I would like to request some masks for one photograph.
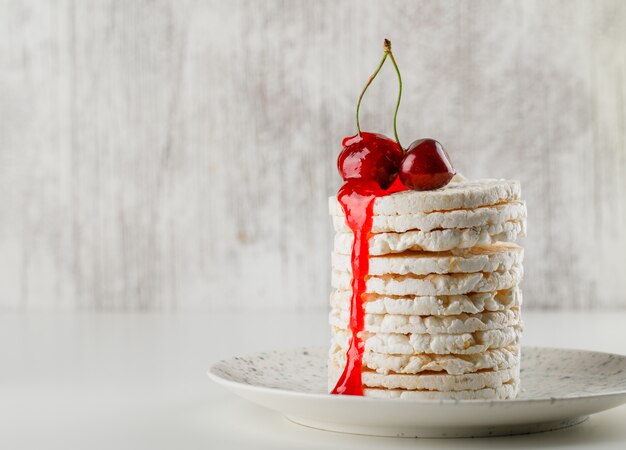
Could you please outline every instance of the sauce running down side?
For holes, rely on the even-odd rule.
[[[376,182],[368,182],[353,180],[348,180],[340,189],[338,193],[338,200],[344,212],[346,221],[354,236],[351,255],[352,280],[351,284],[352,292],[351,296],[349,330],[351,335],[346,356],[346,365],[335,387],[330,393],[348,395],[363,395],[362,380],[362,361],[364,345],[359,333],[363,330],[364,318],[362,297],[366,290],[366,283],[369,270],[369,238],[372,226],[373,206],[376,198],[407,190],[398,177],[393,184],[386,190],[381,189]]]

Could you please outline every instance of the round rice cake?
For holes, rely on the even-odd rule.
[[[443,211],[479,208],[479,207],[513,202],[521,199],[521,189],[520,182],[515,180],[490,179],[454,181],[440,189],[425,191],[415,191],[409,190],[374,199],[373,214],[387,216],[411,214],[422,212]],[[329,198],[329,207],[331,215],[343,215],[342,208],[335,196]]]
[[[512,288],[498,291],[454,295],[404,296],[398,297],[375,294],[362,294],[364,313],[369,314],[388,314],[429,316],[427,315],[444,315],[473,314],[485,311],[502,311],[512,308],[521,306],[523,302],[521,289],[517,285]],[[330,302],[331,307],[345,311],[350,311],[351,290],[336,290],[331,293]]]
[[[515,379],[519,379],[519,365],[512,368],[495,371],[489,370],[459,375],[442,374],[438,373],[418,374],[382,374],[371,371],[363,371],[362,376],[362,381],[365,386],[370,387],[383,387],[387,389],[420,390],[448,391],[471,390],[476,390],[486,388],[495,388],[500,386]]]
[[[404,252],[410,250],[435,252],[489,245],[499,242],[513,242],[520,237],[526,236],[526,220],[518,220],[477,227],[458,229],[440,229],[429,231],[421,231],[415,230],[402,233],[381,233],[371,234],[368,240],[369,256],[376,256]],[[351,232],[335,233],[334,242],[334,252],[339,254],[350,255],[354,238]]]
[[[488,246],[478,246],[467,249],[455,249],[443,252],[409,251],[401,253],[370,257],[368,275],[374,275],[397,274],[401,275],[412,274],[419,275],[457,273],[491,272],[508,270],[515,266],[522,264],[524,254],[522,246],[511,243],[499,242]],[[351,255],[333,253],[331,257],[332,268],[337,271],[351,273]]]
[[[414,275],[395,275],[369,276],[366,281],[366,293],[400,296],[408,296],[449,295],[466,294],[472,292],[489,292],[510,289],[519,284],[523,276],[523,266],[517,265],[506,271],[491,272],[439,274],[431,274],[422,276]],[[332,287],[339,290],[351,290],[352,274],[345,272],[340,272],[333,270],[331,276]]]
[[[367,387],[409,390],[427,390],[444,392],[449,391],[475,390],[487,388],[496,388],[519,378],[519,365],[510,368],[501,370],[487,370],[459,375],[429,372],[417,374],[397,374],[393,373],[383,374],[365,369],[361,372],[362,384]],[[344,368],[336,365],[332,361],[329,361],[329,379],[338,379]]]
[[[473,209],[460,209],[448,211],[418,212],[399,215],[373,215],[372,220],[372,227],[371,232],[375,233],[390,232],[400,233],[412,230],[430,231],[436,229],[448,229],[467,228],[498,224],[509,221],[517,221],[524,220],[527,215],[526,204],[522,201],[513,201],[515,202],[485,206]],[[341,214],[332,216],[334,229],[338,232],[349,232],[350,229],[346,222],[342,209]]]
[[[519,345],[501,348],[489,349],[482,353],[467,355],[445,355],[427,354],[405,355],[391,355],[372,352],[363,352],[363,366],[378,373],[386,374],[391,372],[401,374],[417,374],[421,372],[440,372],[455,375],[460,375],[485,370],[501,370],[511,368],[520,364],[521,355]],[[336,366],[345,366],[346,360],[346,349],[335,348],[329,355],[330,362]]]
[[[388,389],[380,388],[363,388],[364,396],[375,398],[391,398],[395,399],[419,401],[424,400],[496,400],[513,399],[518,395],[520,382],[516,380],[511,381],[495,388],[486,388],[475,390],[445,391],[413,390]],[[333,383],[329,390],[330,391],[334,385]]]
[[[455,334],[506,328],[518,325],[521,321],[519,308],[495,312],[485,312],[473,314],[465,314],[442,316],[427,316],[380,314],[364,314],[363,330],[367,332],[378,333],[378,332],[407,334],[412,333],[427,334]],[[332,309],[329,315],[329,324],[338,328],[347,329],[350,321],[350,312],[344,310]]]
[[[364,343],[364,352],[370,351],[383,354],[404,355],[412,355],[421,353],[436,354],[473,354],[480,353],[492,348],[515,346],[519,344],[523,326],[520,324],[516,326],[493,330],[479,331],[471,333],[449,334],[423,334],[413,333],[409,334],[361,332],[360,336]],[[332,327],[331,352],[335,346],[346,350],[349,345],[351,334],[348,330]]]

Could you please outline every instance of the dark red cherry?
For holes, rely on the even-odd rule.
[[[344,180],[376,181],[382,189],[387,189],[393,182],[397,175],[403,156],[403,151],[397,142],[381,134],[366,132],[362,132],[361,134],[345,138],[342,143],[343,149],[338,158],[337,163],[339,172]]]
[[[409,146],[400,166],[399,176],[402,182],[407,188],[418,191],[438,189],[448,184],[454,176],[456,172],[451,163],[448,155],[443,147],[438,141],[431,139],[421,139],[415,141]]]

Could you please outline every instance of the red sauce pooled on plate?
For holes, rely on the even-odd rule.
[[[364,347],[364,343],[359,335],[363,328],[364,316],[362,296],[366,290],[366,279],[369,269],[369,249],[368,242],[372,226],[373,206],[376,198],[407,190],[398,178],[387,190],[383,190],[376,182],[366,182],[355,180],[349,180],[340,189],[337,197],[346,217],[346,221],[354,236],[351,255],[352,280],[351,285],[352,289],[349,328],[351,334],[346,355],[346,366],[331,394],[363,395],[362,380],[362,359]]]

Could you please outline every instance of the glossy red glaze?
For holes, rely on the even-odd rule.
[[[395,141],[381,134],[376,133],[362,132],[361,134],[345,138],[342,143],[344,147],[337,160],[338,169],[344,181],[352,180],[371,181],[376,181],[382,189],[388,188],[396,178],[403,155],[403,150]]]
[[[347,224],[353,232],[354,238],[351,255],[352,279],[351,285],[352,289],[349,326],[351,334],[347,355],[347,362],[343,372],[331,394],[356,395],[363,395],[361,371],[363,350],[364,344],[359,334],[363,329],[364,317],[362,297],[366,289],[366,279],[369,269],[369,250],[368,241],[372,225],[373,206],[376,198],[398,192],[407,190],[397,178],[388,190],[383,189],[374,181],[348,180],[340,189],[338,193],[338,200],[345,214]]]
[[[431,139],[422,139],[414,142],[409,146],[400,166],[399,177],[404,185],[410,189],[420,191],[438,189],[448,184],[456,172],[451,163],[448,155],[444,148],[438,141]]]

